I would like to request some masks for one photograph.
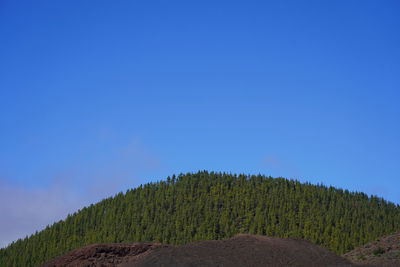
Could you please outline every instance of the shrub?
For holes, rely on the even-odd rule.
[[[385,253],[385,250],[383,248],[380,247],[376,248],[373,252],[373,253],[375,256],[379,256]]]

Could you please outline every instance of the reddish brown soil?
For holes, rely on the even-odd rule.
[[[141,257],[144,257],[152,250],[159,247],[164,247],[167,245],[156,243],[145,243],[139,242],[137,243],[121,243],[99,244],[95,244],[87,246],[74,250],[41,266],[44,267],[79,267],[100,266],[104,267],[113,266],[117,266],[123,263],[135,260]]]
[[[145,243],[121,244],[112,244],[92,245],[75,250],[50,262],[44,266],[48,267],[61,266],[116,266],[125,267],[136,266],[140,267],[151,266],[223,266],[231,267],[240,266],[249,266],[253,267],[262,266],[355,266],[347,260],[325,249],[303,240],[297,239],[284,239],[250,235],[238,235],[233,238],[225,240],[196,242],[180,246]]]
[[[367,264],[371,266],[400,266],[400,232],[394,234],[383,237],[376,240],[354,250],[344,255],[346,258],[355,263],[362,264]]]

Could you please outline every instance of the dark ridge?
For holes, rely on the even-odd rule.
[[[242,267],[249,266],[253,267],[264,266],[355,266],[345,259],[325,249],[306,241],[299,239],[284,239],[253,235],[238,235],[233,238],[226,240],[196,242],[180,246],[143,243],[123,244],[108,244],[94,245],[77,249],[42,266],[43,267],[71,267],[98,266],[109,267],[113,266],[124,267],[153,267],[162,266],[166,267],[181,266],[217,266]]]

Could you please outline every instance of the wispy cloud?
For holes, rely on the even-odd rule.
[[[137,186],[142,181],[141,177],[148,171],[162,168],[159,158],[137,139],[132,140],[117,148],[101,162],[83,163],[65,170],[61,170],[53,174],[48,184],[34,187],[29,187],[23,184],[19,184],[8,178],[0,177],[0,247],[6,246],[11,242],[40,230],[53,223],[64,218],[69,214],[85,206],[115,194],[122,190]]]
[[[46,225],[64,218],[67,214],[71,213],[83,205],[87,205],[88,203],[84,196],[76,194],[73,190],[69,190],[65,188],[53,185],[45,188],[26,188],[20,185],[14,184],[8,181],[0,180],[0,212],[1,216],[0,223],[0,247],[4,247],[18,238],[22,238],[33,233],[37,230],[43,229]]]

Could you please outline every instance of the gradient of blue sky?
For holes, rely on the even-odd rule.
[[[4,214],[20,208],[19,213],[7,221],[0,219],[0,229],[27,216],[23,202],[49,191],[49,198],[28,209],[40,227],[79,207],[138,184],[161,179],[173,173],[202,170],[237,172],[282,176],[375,194],[400,204],[400,74],[400,5],[398,1],[97,1],[2,1],[0,5],[0,181]],[[45,216],[40,208],[46,202],[53,205]],[[58,205],[63,205],[56,217],[50,217]],[[17,238],[33,229],[23,230],[13,235]],[[55,201],[55,196],[64,197],[72,201]],[[12,203],[18,195],[19,206]]]

